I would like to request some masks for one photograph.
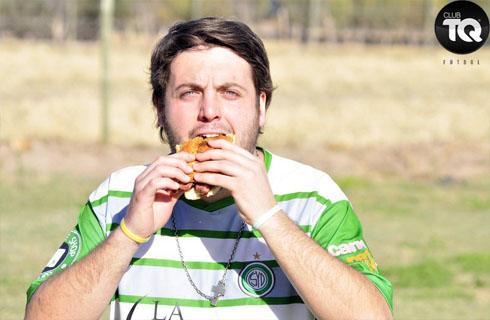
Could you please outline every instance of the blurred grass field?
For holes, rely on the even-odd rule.
[[[490,50],[486,47],[473,56],[480,58],[481,66],[442,66],[442,59],[452,56],[436,47],[418,48],[390,46],[302,46],[276,42],[267,44],[276,87],[265,133],[260,143],[272,151],[316,166],[332,174],[350,198],[363,223],[366,238],[381,268],[393,282],[395,290],[395,315],[397,319],[490,319],[490,111],[488,87],[490,80]],[[167,148],[159,146],[151,104],[147,70],[152,41],[128,37],[115,39],[112,66],[113,84],[111,122],[113,144],[106,148],[96,143],[99,135],[98,48],[95,43],[69,43],[64,45],[42,42],[26,42],[6,39],[0,42],[0,248],[0,319],[17,319],[22,317],[27,286],[38,274],[76,221],[78,211],[88,195],[111,171],[125,165],[150,161]]]
[[[268,121],[267,134],[263,137],[266,143],[286,146],[306,144],[311,145],[326,144],[347,147],[365,145],[397,145],[401,143],[445,141],[474,141],[486,144],[489,132],[488,84],[490,80],[490,49],[486,47],[475,54],[483,63],[479,66],[450,66],[442,64],[442,59],[451,57],[444,49],[436,48],[384,46],[362,47],[353,45],[324,47],[314,46],[303,47],[296,44],[272,42],[267,44],[270,57],[273,80],[277,89],[274,93]],[[75,140],[95,141],[99,135],[99,47],[93,43],[72,43],[64,45],[42,42],[24,42],[13,40],[1,40],[0,45],[0,95],[2,102],[2,124],[0,137],[6,139],[14,137],[59,138]],[[114,41],[112,68],[113,89],[112,94],[111,122],[113,142],[128,144],[159,144],[154,128],[154,115],[151,104],[148,68],[153,41],[129,38],[121,38]]]

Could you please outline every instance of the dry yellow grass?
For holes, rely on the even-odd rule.
[[[303,47],[296,44],[269,42],[268,47],[276,89],[273,99],[266,132],[262,139],[265,144],[279,146],[293,146],[301,144],[347,147],[378,145],[393,145],[417,142],[465,141],[488,145],[490,112],[488,90],[490,79],[490,49],[485,48],[465,58],[479,58],[480,66],[450,66],[442,64],[442,58],[455,57],[437,46],[428,48],[385,46],[315,46]],[[44,138],[59,137],[72,140],[93,141],[99,137],[99,46],[95,43],[70,43],[62,45],[45,42],[30,42],[4,39],[0,44],[0,83],[1,119],[0,138],[9,139],[21,137]],[[112,71],[113,83],[111,113],[112,142],[125,144],[158,144],[148,81],[148,69],[149,57],[155,40],[122,38],[114,40]]]

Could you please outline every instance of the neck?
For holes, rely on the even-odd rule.
[[[231,196],[231,192],[229,190],[222,188],[217,194],[211,197],[205,198],[200,198],[204,201],[210,203],[212,203],[228,197]],[[264,160],[264,156],[262,151],[258,149],[255,149],[255,156],[259,158],[263,163]]]

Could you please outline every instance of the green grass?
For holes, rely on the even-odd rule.
[[[400,288],[421,287],[438,288],[450,285],[452,284],[454,275],[449,269],[447,265],[436,261],[428,260],[422,263],[406,266],[386,268],[384,271],[386,275],[392,282],[395,287]]]
[[[446,186],[430,181],[411,181],[392,178],[368,180],[356,177],[338,177],[338,181],[352,201],[364,227],[365,236],[381,269],[393,283],[395,296],[395,314],[397,319],[468,319],[487,319],[490,306],[490,262],[489,207],[484,205],[490,181],[469,181]],[[62,241],[66,233],[75,223],[79,208],[85,201],[90,191],[96,187],[103,177],[79,177],[66,174],[43,175],[35,172],[24,172],[21,177],[1,179],[0,188],[0,242],[2,271],[0,277],[1,319],[17,319],[22,317],[25,300],[25,291],[30,283],[38,274]]]
[[[342,177],[337,180],[351,200],[363,224],[366,238],[380,267],[392,282],[395,290],[395,314],[397,319],[489,319],[490,309],[490,209],[488,191],[490,187],[490,180],[466,181],[447,184],[428,180],[415,181],[395,179],[377,179],[369,180],[357,177]]]
[[[25,302],[25,292],[30,282],[36,278],[38,274],[62,242],[69,229],[75,225],[79,208],[95,185],[93,181],[61,175],[45,177],[39,177],[34,173],[26,173],[15,180],[0,177],[0,211],[1,215],[0,224],[0,263],[2,267],[0,277],[0,296],[1,302],[0,319],[21,319]]]
[[[467,272],[475,273],[477,275],[490,275],[490,254],[486,253],[469,253],[467,254],[463,254],[455,257],[454,262],[459,265],[461,269]]]

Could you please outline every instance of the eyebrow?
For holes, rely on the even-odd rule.
[[[219,85],[218,89],[228,88],[233,87],[237,87],[246,92],[248,91],[246,88],[239,84],[234,82],[226,82],[220,85]],[[194,89],[200,89],[203,87],[202,86],[196,83],[189,82],[187,83],[183,83],[179,85],[175,88],[175,91],[179,91],[178,90],[184,87],[188,87]]]
[[[178,85],[175,89],[175,91],[177,91],[182,88],[185,87],[194,88],[192,89],[197,89],[201,88],[201,86],[195,83],[185,83]]]
[[[224,88],[237,87],[246,92],[249,91],[246,88],[237,83],[231,82],[226,82],[218,87],[221,89]]]

